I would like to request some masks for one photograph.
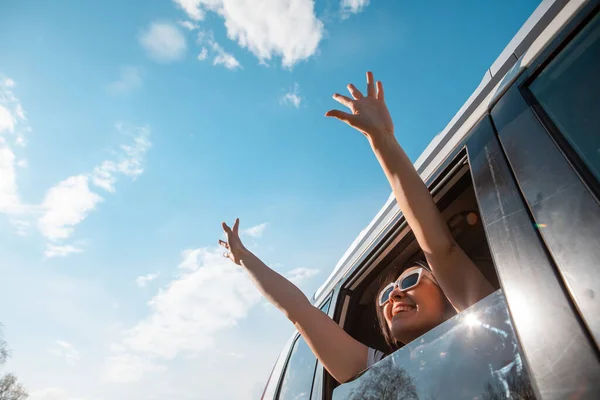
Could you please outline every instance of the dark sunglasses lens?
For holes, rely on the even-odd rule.
[[[390,296],[390,295],[394,289],[394,287],[392,286],[390,286],[381,293],[380,302],[380,304],[382,304],[388,301]]]
[[[416,272],[409,275],[408,275],[402,279],[400,286],[402,290],[405,290],[413,286],[417,283],[419,275]]]

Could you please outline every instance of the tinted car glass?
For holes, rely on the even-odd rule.
[[[310,398],[314,373],[316,364],[316,358],[307,344],[302,337],[299,337],[293,347],[280,388],[278,399],[283,400],[309,400]]]
[[[499,290],[481,301],[380,361],[353,381],[342,385],[334,390],[333,400],[384,399],[442,399],[446,400],[479,399],[536,399],[534,394],[511,322],[503,294]]]
[[[547,115],[580,158],[597,180],[600,180],[600,80],[598,76],[600,69],[600,14],[597,14],[545,68],[528,87]]]

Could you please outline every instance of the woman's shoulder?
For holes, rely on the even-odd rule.
[[[374,349],[370,347],[368,347],[367,358],[367,364],[366,368],[369,368],[376,363],[380,361],[385,357],[385,353],[376,349]]]

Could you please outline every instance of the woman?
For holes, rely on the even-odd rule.
[[[366,97],[352,83],[347,87],[352,97],[334,94],[333,98],[349,109],[350,113],[337,110],[328,111],[325,115],[343,121],[365,135],[391,186],[399,206],[428,262],[408,266],[399,277],[393,277],[377,298],[378,316],[382,330],[392,350],[417,338],[449,317],[448,308],[460,312],[493,292],[493,288],[468,256],[457,245],[425,185],[395,138],[392,120],[384,100],[383,84],[379,81],[375,84],[372,72],[368,72]],[[222,223],[228,240],[218,242],[228,250],[224,255],[245,269],[263,295],[291,320],[328,372],[340,383],[346,382],[381,358],[382,354],[357,341],[326,315],[311,304],[304,294],[289,281],[268,267],[257,257],[245,248],[238,235],[239,223],[237,218],[232,228]]]

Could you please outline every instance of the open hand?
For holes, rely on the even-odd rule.
[[[365,96],[352,84],[347,85],[352,98],[335,93],[332,98],[349,108],[351,112],[349,113],[338,110],[330,110],[325,115],[329,117],[334,117],[348,124],[361,132],[370,139],[379,139],[388,136],[394,136],[394,129],[392,120],[384,100],[384,96],[383,85],[379,80],[375,86],[373,75],[371,72],[367,72],[367,96]]]
[[[223,254],[224,257],[228,258],[238,265],[241,265],[241,259],[243,255],[247,250],[242,243],[238,233],[239,229],[239,217],[233,225],[233,228],[230,228],[224,221],[222,224],[223,229],[226,235],[227,241],[219,240],[219,244],[229,251]]]

